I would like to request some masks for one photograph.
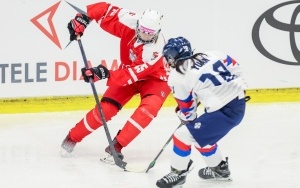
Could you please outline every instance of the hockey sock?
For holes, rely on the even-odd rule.
[[[141,131],[149,125],[152,120],[156,117],[158,112],[161,107],[162,103],[162,101],[159,96],[154,95],[150,95],[142,99],[141,103],[139,106],[128,120],[120,133],[117,137],[118,142],[124,147],[128,145],[133,139],[139,135]]]
[[[99,110],[97,104],[93,109],[88,112],[83,119],[78,122],[71,130],[70,132],[70,136],[73,141],[79,142],[85,137],[101,126],[103,125]],[[108,102],[101,102],[101,107],[106,121],[112,120],[110,119],[117,114],[119,110],[116,106]]]

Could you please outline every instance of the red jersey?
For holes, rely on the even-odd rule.
[[[155,43],[149,43],[145,44],[136,38],[136,29],[139,15],[134,12],[110,5],[111,6],[103,6],[103,3],[97,3],[87,7],[88,16],[92,19],[95,19],[103,30],[115,36],[120,38],[120,57],[121,63],[118,70],[110,71],[110,76],[107,82],[107,86],[121,86],[128,85],[141,80],[152,79],[159,79],[163,81],[167,81],[169,69],[163,58],[162,53],[163,46],[166,44],[162,34],[160,33]],[[106,10],[106,14],[102,17],[99,12],[103,11],[104,7]]]

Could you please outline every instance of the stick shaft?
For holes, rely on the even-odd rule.
[[[153,166],[154,168],[154,166],[156,162],[156,161],[167,146],[170,142],[171,141],[173,136],[177,129],[179,129],[183,124],[181,123],[175,130],[166,142],[162,148],[151,163],[148,165],[148,167],[145,172],[147,173]],[[198,106],[202,103],[198,102],[197,105]]]
[[[113,145],[112,140],[107,124],[105,117],[100,104],[97,92],[95,87],[94,82],[92,78],[91,77],[89,81],[93,92],[93,93],[101,118],[103,125],[108,141],[110,149],[116,165],[123,169],[126,167],[127,163],[123,161],[117,157],[117,154]],[[86,69],[89,69],[88,64],[84,49],[80,38],[81,37],[77,37],[77,39],[81,53],[84,63]]]
[[[166,142],[162,148],[151,163],[149,165],[145,172],[147,173],[151,168],[155,165],[156,161],[162,153],[164,150],[168,145],[172,139],[173,135],[177,129],[179,129],[182,125],[181,123],[172,134]]]

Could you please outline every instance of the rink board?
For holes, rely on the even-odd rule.
[[[95,105],[95,100],[93,94],[88,96],[67,96],[31,98],[8,99],[4,99],[0,100],[0,114],[13,113],[21,113],[44,112],[69,111],[76,110],[87,110],[91,108]],[[255,89],[247,90],[247,95],[251,96],[250,103],[259,103],[282,102],[300,102],[300,88],[281,88],[279,89]],[[139,95],[135,95],[132,99],[124,108],[132,108],[138,105],[140,100]],[[176,106],[176,103],[171,93],[163,106],[168,107]]]

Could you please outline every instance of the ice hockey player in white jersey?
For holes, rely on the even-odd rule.
[[[173,135],[173,151],[171,159],[171,172],[156,182],[156,186],[163,188],[174,187],[185,183],[187,174],[191,170],[191,166],[193,162],[190,157],[191,153],[191,146],[193,145],[202,157],[208,167],[199,169],[198,175],[203,179],[224,180],[231,180],[230,171],[228,165],[228,158],[223,159],[219,148],[217,142],[221,139],[233,128],[241,122],[245,114],[246,102],[245,94],[246,84],[242,76],[240,65],[228,55],[221,52],[212,51],[203,53],[194,53],[188,40],[183,37],[170,38],[163,49],[163,54],[166,60],[172,69],[168,79],[168,83],[178,104],[175,110],[178,117],[185,126],[181,126]],[[206,111],[201,115],[197,117],[197,105],[200,101]]]

